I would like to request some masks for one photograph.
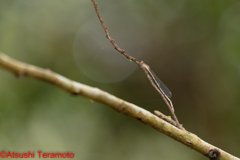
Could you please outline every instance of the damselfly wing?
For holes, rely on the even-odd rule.
[[[164,93],[167,97],[171,98],[172,94],[171,92],[164,84],[155,74],[149,67],[149,71],[151,75],[154,80],[155,83],[158,83],[156,85],[160,88],[161,88]]]

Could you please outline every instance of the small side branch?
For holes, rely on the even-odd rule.
[[[162,113],[159,111],[155,110],[154,113],[159,117],[164,120],[177,127],[178,127],[178,126],[177,122],[173,120],[170,116],[167,116]],[[182,125],[180,126],[184,129],[182,126]]]

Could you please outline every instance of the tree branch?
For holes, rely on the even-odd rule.
[[[71,93],[76,95],[80,95],[99,102],[104,104],[117,111],[128,116],[138,120],[143,123],[168,136],[193,149],[211,159],[228,160],[239,160],[238,158],[202,140],[194,134],[181,130],[151,113],[133,104],[116,97],[112,95],[97,88],[94,88],[71,80],[50,70],[41,68],[33,65],[28,64],[15,60],[4,54],[0,52],[0,66],[12,72],[19,77],[29,77],[44,81],[50,83]]]

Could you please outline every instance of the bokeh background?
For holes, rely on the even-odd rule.
[[[116,40],[117,44],[129,54],[139,60],[144,60],[173,93],[172,100],[179,120],[187,130],[196,134],[204,140],[240,158],[240,129],[239,125],[240,121],[240,2],[233,0],[194,0],[123,0],[119,1],[105,0],[97,0],[99,10],[112,38]],[[17,79],[14,75],[0,67],[0,150],[21,152],[42,150],[44,152],[65,152],[69,151],[75,153],[75,159],[90,160],[101,159],[99,160],[166,159],[170,160],[203,159],[208,159],[174,140],[135,120],[118,113],[106,106],[82,97],[76,97],[54,86],[37,80],[26,78]],[[0,0],[0,50],[16,59],[45,68],[48,68],[78,82],[101,89],[150,111],[159,110],[167,115],[171,114],[160,96],[153,88],[141,69],[114,50],[106,38],[90,0]]]

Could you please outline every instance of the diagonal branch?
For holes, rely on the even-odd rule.
[[[150,67],[142,61],[140,62],[135,58],[129,55],[123,50],[119,47],[117,45],[114,39],[111,38],[109,34],[108,29],[105,25],[102,19],[97,7],[97,2],[96,4],[95,0],[91,0],[95,9],[95,11],[105,32],[106,35],[105,35],[108,40],[109,38],[109,40],[117,51],[124,55],[126,58],[136,63],[141,68],[142,68],[150,82],[157,91],[162,97],[169,109],[173,117],[177,124],[177,127],[181,129],[185,130],[180,124],[174,111],[174,108],[172,102],[168,97],[162,90],[159,85],[159,87],[157,87],[154,82],[155,81],[157,80],[152,79],[149,72]]]
[[[113,109],[132,118],[136,119],[145,124],[166,135],[193,149],[207,157],[211,159],[222,160],[240,160],[240,159],[202,140],[194,134],[181,130],[151,113],[133,104],[116,97],[112,95],[97,88],[94,88],[71,80],[50,70],[41,68],[33,65],[28,64],[15,60],[4,54],[0,52],[0,66],[12,72],[16,75],[20,77],[29,77],[44,81],[50,83],[71,93],[76,95],[80,95],[85,97],[99,102],[104,104]]]

